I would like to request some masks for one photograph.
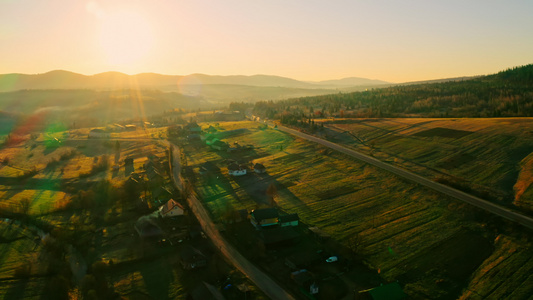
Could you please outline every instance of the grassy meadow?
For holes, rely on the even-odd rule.
[[[341,243],[348,244],[353,236],[359,236],[362,241],[362,252],[366,263],[375,270],[387,281],[399,280],[408,294],[415,299],[440,298],[453,298],[465,293],[467,286],[475,286],[476,292],[490,294],[488,279],[480,275],[482,269],[499,250],[495,232],[478,211],[443,195],[317,145],[291,136],[271,128],[266,129],[253,122],[219,122],[218,133],[228,144],[253,145],[255,149],[232,153],[211,150],[200,141],[184,146],[188,166],[196,178],[195,187],[216,221],[222,221],[229,210],[245,208],[249,210],[268,205],[266,189],[273,184],[277,191],[275,199],[281,210],[290,213],[298,213],[303,223],[321,228]],[[500,290],[510,290],[516,283],[499,268],[504,268],[515,271],[517,276],[527,278],[529,269],[523,268],[518,260],[507,265],[491,265],[493,274],[490,280],[497,278],[500,282]],[[228,159],[247,164],[261,162],[268,171],[264,174],[251,173],[240,177],[230,177],[227,171]],[[373,126],[365,135],[358,133],[366,140],[377,139],[375,147],[380,150],[384,149],[386,134],[379,134]],[[526,257],[531,242],[513,239],[517,244],[516,253]],[[400,132],[418,122],[409,119],[404,123],[394,120],[387,123],[396,126],[396,131]],[[418,140],[428,139],[438,153],[435,144],[445,143],[439,138],[416,137],[410,143],[415,146]],[[403,154],[402,160],[417,156],[403,144],[396,150]],[[480,124],[463,127],[459,123],[456,130],[471,131],[484,127]],[[207,163],[214,170],[207,174],[200,174],[199,167]],[[533,292],[533,283],[526,280],[521,288],[528,292]],[[410,130],[412,134],[428,129],[420,125]],[[486,150],[500,153],[495,146]],[[523,142],[515,139],[519,150]],[[471,143],[472,150],[477,146],[476,142]],[[423,150],[417,150],[418,156],[422,155]],[[485,180],[491,176],[479,176]],[[459,135],[466,135],[462,132],[453,133]],[[474,132],[463,137],[474,136]],[[440,147],[447,149],[454,145]],[[201,124],[207,128],[211,124]],[[509,238],[502,234],[501,239]],[[471,279],[480,277],[476,282]]]

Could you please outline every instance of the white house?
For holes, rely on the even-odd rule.
[[[244,168],[235,163],[233,163],[228,166],[228,172],[230,175],[237,176],[245,175],[247,172],[246,168]]]
[[[91,138],[108,138],[110,137],[110,133],[105,131],[102,129],[92,129],[89,133],[88,137]]]
[[[163,205],[159,207],[159,213],[163,218],[174,217],[184,215],[184,210],[183,206],[176,201],[172,199],[168,201]]]

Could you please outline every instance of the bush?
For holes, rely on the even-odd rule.
[[[17,178],[20,179],[24,179],[32,177],[38,173],[38,170],[34,167],[33,167],[29,170],[25,170],[23,174],[18,176]]]
[[[46,166],[45,169],[54,169],[55,167],[59,165],[59,161],[57,159],[53,159],[49,161]]]
[[[70,149],[70,150],[64,153],[60,156],[60,160],[63,161],[68,160],[76,156],[77,155],[77,151]]]

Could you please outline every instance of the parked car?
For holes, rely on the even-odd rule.
[[[326,262],[327,262],[329,263],[338,261],[338,257],[336,256],[332,256],[328,258],[327,257]]]

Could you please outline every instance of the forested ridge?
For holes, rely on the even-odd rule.
[[[255,104],[254,113],[264,117],[280,119],[284,116],[290,115],[309,116],[370,117],[533,117],[533,63],[525,66],[512,68],[495,74],[462,81],[426,84],[406,85],[349,93],[342,93],[319,96],[296,98],[276,102],[270,101],[262,101]]]

